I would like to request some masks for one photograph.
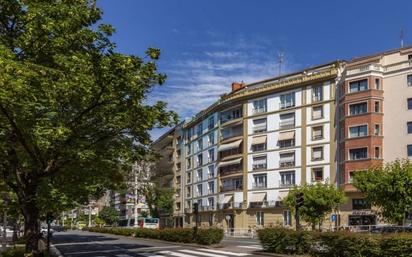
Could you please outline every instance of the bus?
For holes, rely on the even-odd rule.
[[[155,229],[159,229],[159,219],[157,218],[152,218],[148,217],[144,218],[145,217],[139,217],[138,220],[138,227],[143,228]],[[134,218],[130,218],[128,219],[124,219],[119,221],[119,226],[124,227],[134,227],[135,223],[135,219]]]

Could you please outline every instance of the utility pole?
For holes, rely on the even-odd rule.
[[[404,46],[404,30],[401,26],[400,33],[400,40],[401,48],[405,47]]]

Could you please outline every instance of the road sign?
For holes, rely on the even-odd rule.
[[[337,215],[336,214],[332,214],[331,217],[331,221],[333,222],[337,221]]]

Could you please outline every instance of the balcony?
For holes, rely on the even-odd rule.
[[[232,165],[237,167],[236,168],[230,169],[225,169],[221,168],[220,171],[220,176],[226,176],[234,174],[241,174],[243,171],[242,167],[238,165]]]
[[[252,186],[253,189],[265,189],[267,188],[267,184],[265,183],[253,183]]]
[[[294,167],[295,165],[295,160],[282,160],[282,158],[279,162],[279,166],[283,168],[288,167]]]
[[[242,205],[244,205],[240,202],[228,202],[230,203],[222,204],[218,204],[217,206],[219,210],[232,209],[238,209],[242,208]]]
[[[285,109],[295,107],[295,103],[294,101],[292,102],[288,102],[280,103],[279,105],[280,109]]]
[[[250,202],[249,205],[250,208],[270,208],[279,207],[283,207],[283,205],[282,201],[265,201],[263,202]]]
[[[243,190],[243,186],[241,185],[233,185],[231,186],[223,186],[219,189],[222,189],[220,190],[221,192],[234,191],[239,190]]]
[[[225,150],[220,152],[220,159],[223,159],[230,156],[238,155],[243,153],[242,146],[241,146],[238,148],[227,150]]]
[[[374,71],[382,72],[385,71],[383,70],[388,71],[388,67],[384,69],[382,66],[382,65],[376,63],[373,63],[369,64],[358,66],[352,69],[348,69],[347,71],[347,75],[355,75],[361,73],[369,72]],[[389,70],[391,70],[390,68]]]
[[[184,211],[186,213],[192,213],[192,209],[190,208],[185,208]]]
[[[199,209],[201,211],[214,211],[215,209],[215,207],[213,206],[200,206]]]
[[[237,109],[235,109],[227,111],[221,113],[221,116],[220,123],[223,124],[227,123],[233,120],[235,120],[242,117],[243,116],[241,107]]]
[[[253,164],[252,168],[254,172],[255,171],[262,170],[266,170],[267,168],[267,164],[265,163],[261,163],[263,164]]]
[[[291,120],[283,121],[281,120],[279,125],[280,127],[280,129],[286,129],[295,127],[295,120]]]

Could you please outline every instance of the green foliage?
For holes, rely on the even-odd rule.
[[[303,220],[311,224],[313,229],[317,223],[318,224],[321,225],[325,216],[326,215],[336,209],[339,205],[344,203],[346,200],[343,192],[335,187],[336,186],[329,184],[325,184],[318,183],[310,185],[304,185],[300,187],[296,187],[290,191],[284,202],[291,210],[294,210],[295,204],[295,198],[297,193],[303,193],[304,202],[302,207],[299,210],[299,214],[302,219]]]
[[[199,229],[196,238],[194,235],[194,230],[190,228],[169,228],[157,230],[158,229],[154,229],[136,228],[138,229],[130,228],[104,227],[95,227],[91,228],[84,228],[83,230],[94,232],[113,234],[127,236],[134,236],[140,238],[145,238],[156,239],[173,242],[188,243],[197,243],[203,245],[209,245],[216,244],[220,243],[223,238],[223,230],[216,228],[203,229]]]
[[[280,228],[267,228],[258,231],[258,236],[265,251],[280,254],[303,254],[315,257],[387,257],[401,256],[402,257],[411,256],[412,248],[412,234],[386,234],[388,235],[375,234],[351,233],[342,231],[334,232],[297,231]]]
[[[176,114],[167,110],[165,102],[157,102],[152,105],[148,104],[148,94],[155,85],[163,84],[167,76],[158,72],[156,62],[160,55],[159,49],[149,48],[144,58],[118,53],[110,37],[114,32],[114,28],[100,22],[102,13],[95,5],[95,0],[60,1],[0,0],[0,104],[0,177],[15,193],[25,218],[32,222],[24,224],[30,235],[28,241],[31,248],[37,248],[38,225],[36,221],[46,212],[51,211],[55,213],[101,195],[104,190],[116,188],[123,180],[123,172],[129,169],[133,161],[143,159],[149,151],[150,138],[149,131],[154,128],[173,125],[177,120]]]
[[[119,214],[117,210],[113,207],[111,207],[105,206],[99,213],[99,218],[101,218],[104,222],[105,224],[110,225],[114,225],[118,223],[119,219]]]
[[[309,232],[303,231],[297,232],[293,230],[282,228],[275,228],[277,229],[269,228],[265,228],[267,229],[258,230],[258,237],[261,242],[264,249],[269,252],[284,254],[303,254],[309,252],[310,247],[313,242]]]
[[[99,227],[104,225],[105,223],[105,221],[101,218],[98,216],[97,215],[94,219],[94,223],[98,226],[99,226]]]
[[[9,248],[6,250],[2,252],[0,252],[0,257],[24,257],[25,249],[22,247],[12,247],[14,248]]]
[[[149,208],[150,214],[153,217],[158,218],[161,214],[166,215],[170,215],[173,213],[174,197],[174,190],[169,188],[162,188],[155,184],[145,187],[144,193],[147,204]]]
[[[209,245],[218,244],[223,240],[224,234],[223,230],[222,229],[214,228],[210,228],[208,229],[198,229],[197,234],[195,240],[197,244],[204,245]]]
[[[378,207],[379,214],[387,221],[402,224],[406,211],[410,208],[412,208],[412,165],[408,160],[400,161],[399,160],[380,167],[375,167],[368,170],[355,173],[354,182],[355,187],[365,194],[367,200],[374,206]]]

